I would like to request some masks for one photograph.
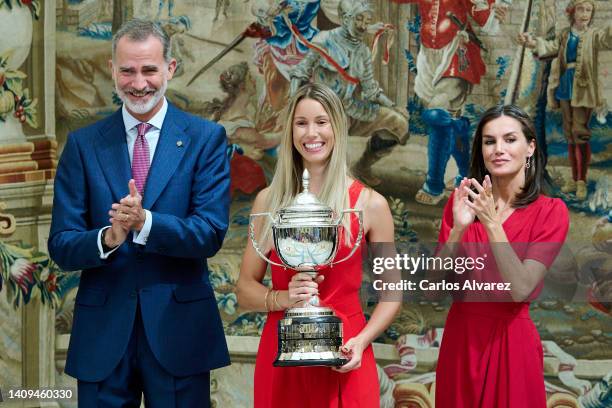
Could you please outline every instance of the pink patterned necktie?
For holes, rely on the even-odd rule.
[[[141,123],[137,125],[137,137],[134,145],[132,163],[132,176],[135,182],[138,191],[142,196],[144,190],[150,165],[150,158],[149,145],[145,136],[146,132],[153,126],[147,123]]]

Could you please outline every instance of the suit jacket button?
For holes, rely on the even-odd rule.
[[[129,297],[132,298],[137,298],[137,291],[131,291]]]

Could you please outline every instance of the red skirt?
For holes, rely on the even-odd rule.
[[[529,315],[529,303],[470,303],[454,302],[449,312],[444,332],[436,373],[436,408],[546,408],[546,398],[543,373],[543,352],[539,335]]]

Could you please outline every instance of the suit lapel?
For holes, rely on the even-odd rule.
[[[144,192],[143,204],[143,208],[151,209],[170,180],[177,168],[189,146],[190,138],[184,131],[187,121],[178,121],[178,113],[174,105],[168,104],[168,110],[162,126],[160,137],[155,151],[153,160],[148,174]]]
[[[127,145],[125,129],[121,113],[121,110],[116,112],[107,125],[100,130],[101,137],[96,138],[96,152],[101,165],[102,170],[110,187],[116,203],[121,199],[129,193],[128,182],[131,177],[131,170]]]

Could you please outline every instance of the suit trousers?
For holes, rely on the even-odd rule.
[[[123,357],[117,366],[107,378],[100,382],[92,382],[78,381],[78,406],[84,408],[138,408],[141,404],[141,399],[143,395],[146,408],[167,408],[171,407],[210,408],[210,373],[206,372],[196,375],[184,377],[176,377],[167,372],[160,364],[149,347],[144,328],[139,304],[137,308],[135,322],[127,348]]]

